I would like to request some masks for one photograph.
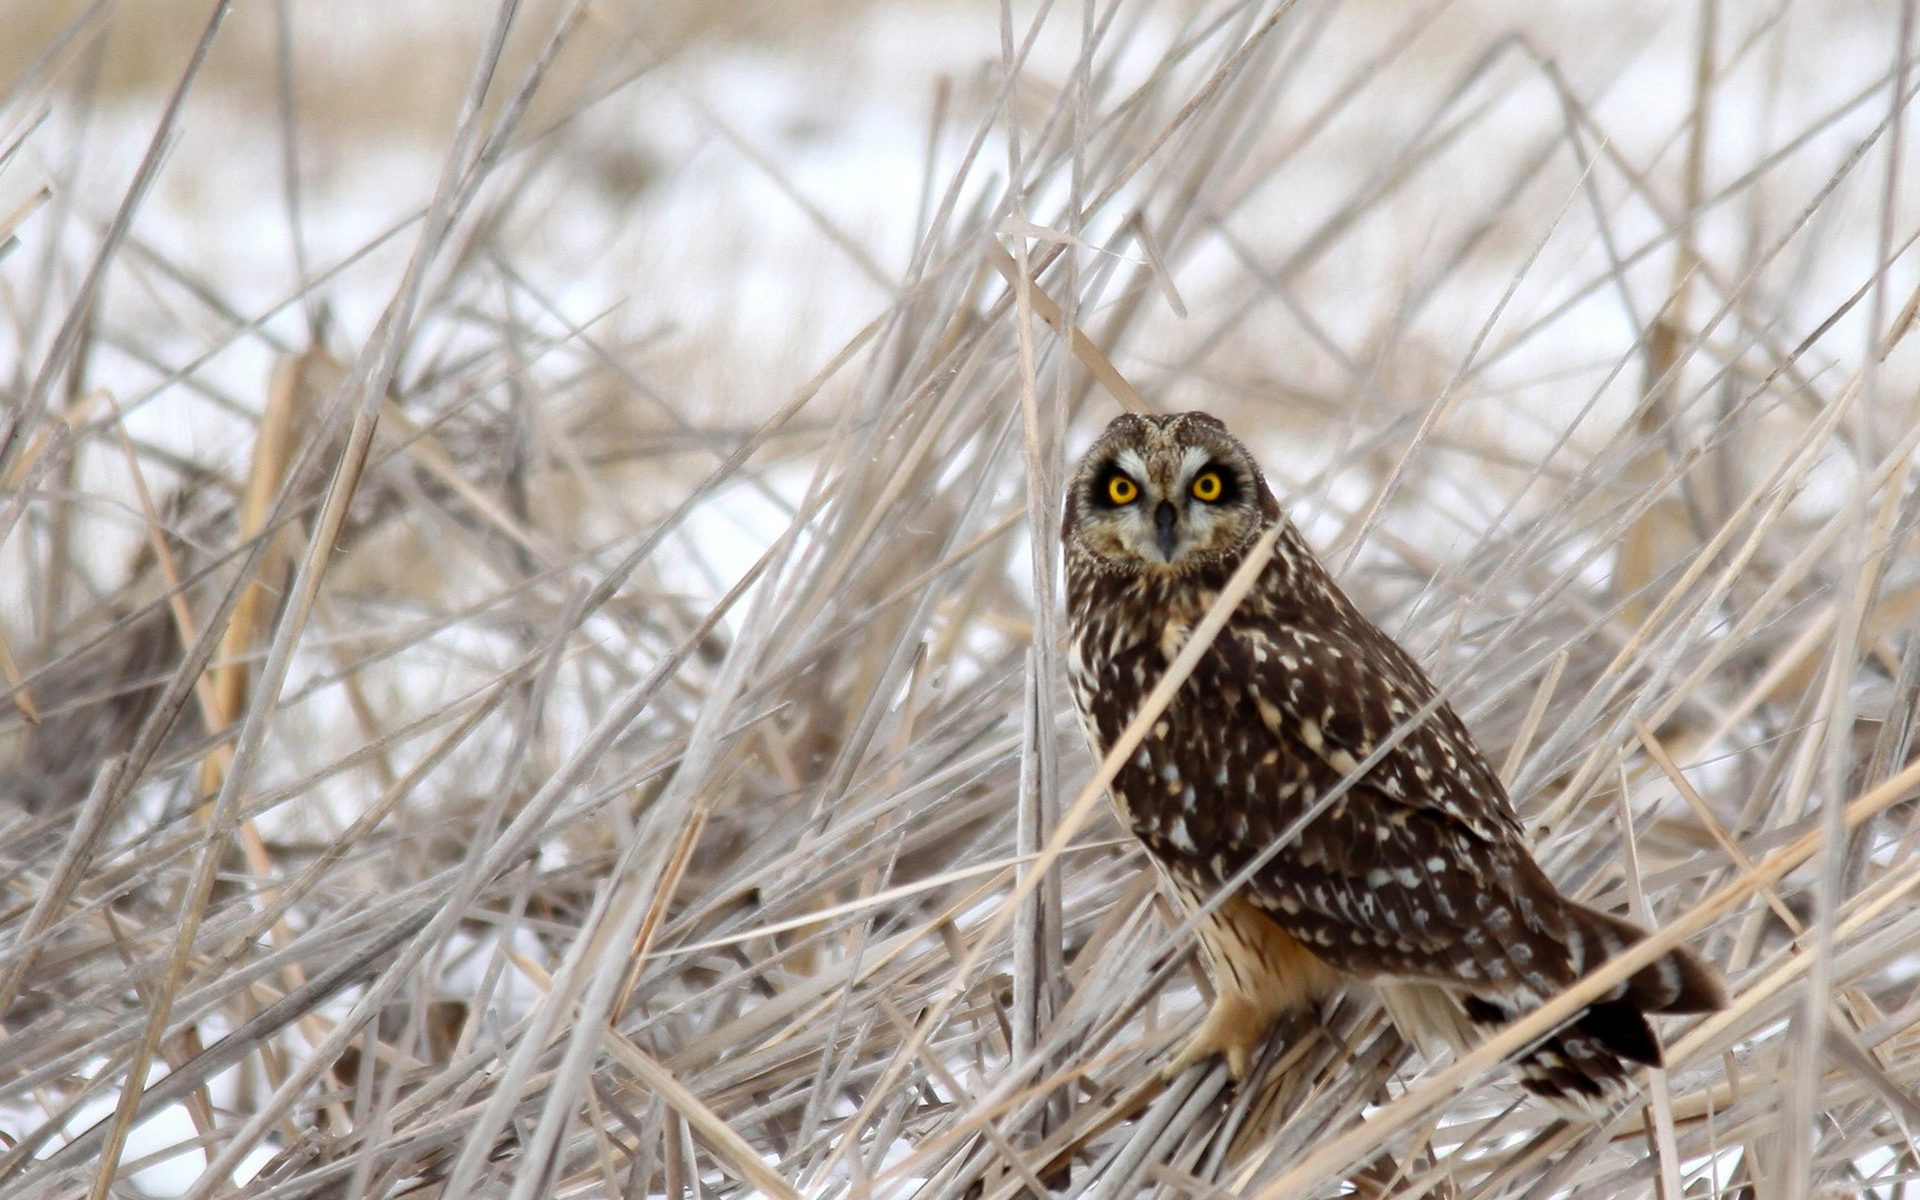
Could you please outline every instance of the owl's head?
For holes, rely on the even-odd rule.
[[[1108,571],[1177,575],[1234,561],[1280,514],[1280,508],[1248,450],[1216,418],[1202,411],[1160,416],[1122,415],[1113,421],[1085,455],[1068,489],[1062,533],[1070,556],[1079,555]]]

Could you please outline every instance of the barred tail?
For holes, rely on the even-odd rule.
[[[1632,976],[1602,999],[1602,1003],[1613,1001],[1623,1002],[1640,1013],[1688,1014],[1715,1011],[1726,1006],[1725,990],[1717,972],[1691,951],[1680,946]],[[1568,901],[1565,910],[1568,923],[1568,944],[1573,956],[1575,972],[1584,975],[1646,936],[1646,931],[1626,920]]]
[[[1661,1065],[1660,1043],[1643,1014],[1627,1003],[1616,1001],[1593,1006],[1571,1023],[1522,1053],[1514,1062],[1514,1073],[1523,1087],[1575,1119],[1595,1120],[1605,1115],[1631,1092],[1633,1064]]]
[[[1686,1014],[1722,1009],[1727,999],[1717,972],[1689,950],[1677,948],[1619,984],[1573,1020],[1515,1057],[1514,1070],[1522,1086],[1570,1115],[1588,1120],[1601,1116],[1629,1093],[1635,1065],[1660,1066],[1663,1062],[1661,1045],[1646,1017],[1651,1013]],[[1577,973],[1583,975],[1647,935],[1638,926],[1604,913],[1567,902],[1568,943]],[[1503,1004],[1468,996],[1462,1005],[1471,1021],[1484,1026],[1504,1024],[1517,1014]]]

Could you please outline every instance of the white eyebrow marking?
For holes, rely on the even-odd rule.
[[[1190,446],[1184,450],[1179,470],[1179,481],[1183,487],[1213,456],[1204,447]]]

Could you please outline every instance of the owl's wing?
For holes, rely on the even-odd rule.
[[[1572,978],[1565,951],[1558,946],[1565,918],[1557,893],[1532,861],[1497,778],[1450,707],[1434,708],[1354,784],[1276,852],[1245,886],[1244,896],[1311,951],[1337,968],[1357,974],[1488,985],[1498,994],[1521,985],[1540,995]],[[1194,806],[1174,837],[1143,835],[1164,866],[1186,886],[1207,894],[1272,845],[1309,806],[1341,783],[1397,726],[1417,716],[1435,693],[1405,652],[1341,638],[1338,632],[1273,625],[1224,630],[1193,681],[1260,722],[1232,721],[1225,737],[1241,749],[1223,751],[1248,769],[1213,771],[1211,804]]]
[[[1231,670],[1247,682],[1248,699],[1269,732],[1293,744],[1288,749],[1320,760],[1340,778],[1349,774],[1400,726],[1414,720],[1431,703],[1436,691],[1427,676],[1399,645],[1369,625],[1348,629],[1280,624],[1227,630],[1215,650],[1233,660]],[[1386,802],[1426,811],[1427,816],[1493,843],[1525,836],[1500,781],[1449,704],[1434,705],[1364,776],[1364,788]]]
[[[1128,819],[1189,907],[1219,901],[1199,927],[1222,992],[1290,995],[1319,968],[1389,985],[1380,994],[1411,1036],[1432,1031],[1460,1045],[1528,1010],[1645,935],[1637,926],[1563,897],[1532,860],[1497,777],[1413,660],[1368,625],[1330,619],[1306,630],[1279,620],[1228,627],[1205,656],[1128,779]],[[1571,1101],[1608,1097],[1624,1086],[1627,1060],[1657,1064],[1661,1051],[1643,1013],[1705,1011],[1725,1005],[1717,974],[1683,949],[1630,976],[1567,1027],[1522,1055],[1518,1067],[1529,1089]],[[1378,748],[1381,760],[1354,779],[1359,763]],[[1401,724],[1411,725],[1391,747],[1384,740]],[[1240,888],[1231,898],[1218,895],[1230,878]]]

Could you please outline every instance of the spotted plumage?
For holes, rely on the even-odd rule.
[[[1218,997],[1200,1029],[1175,1055],[1169,1071],[1220,1052],[1237,1078],[1275,1019],[1355,980],[1371,984],[1409,1038],[1467,1047],[1644,935],[1636,926],[1563,897],[1532,859],[1501,782],[1418,664],[1356,609],[1290,524],[1247,450],[1211,415],[1117,418],[1087,453],[1066,495],[1065,527],[1072,689],[1094,753],[1111,747],[1260,535],[1282,526],[1270,563],[1109,789],[1115,808],[1189,910],[1199,907],[1399,731],[1399,739],[1199,926]],[[1515,1061],[1523,1085],[1566,1108],[1592,1114],[1624,1094],[1631,1063],[1659,1063],[1661,1050],[1644,1014],[1708,1011],[1725,1003],[1716,973],[1683,949],[1643,970]]]

